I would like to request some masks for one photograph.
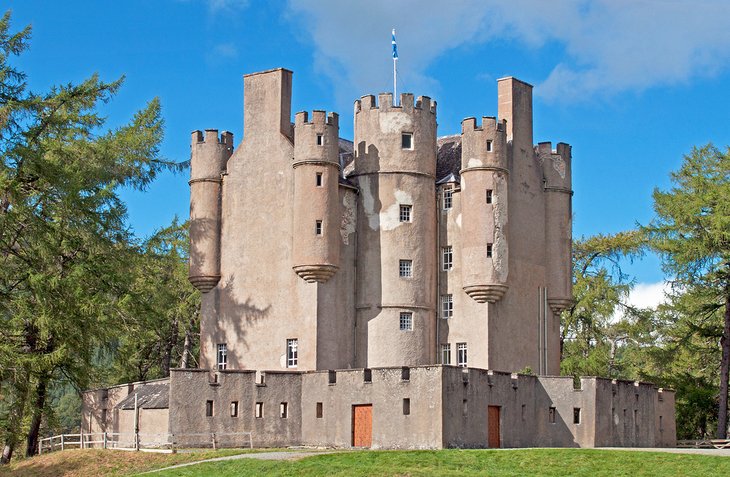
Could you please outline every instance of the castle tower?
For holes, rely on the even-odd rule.
[[[338,271],[340,255],[339,244],[341,211],[339,202],[338,185],[340,171],[339,158],[339,136],[338,115],[332,112],[329,116],[323,111],[314,111],[310,123],[307,112],[297,113],[295,119],[294,152],[294,203],[292,260],[294,272],[307,282],[325,282]]]
[[[546,257],[547,301],[549,306],[554,314],[558,315],[572,303],[572,279],[571,260],[572,226],[571,147],[564,143],[558,143],[556,151],[552,151],[552,144],[548,142],[538,144],[536,153],[542,162],[544,180],[545,200],[545,235]]]
[[[374,96],[364,96],[355,103],[355,166],[350,178],[358,183],[360,191],[357,226],[356,349],[356,366],[401,366],[431,364],[435,358],[436,295],[436,210],[435,187],[436,155],[436,104],[427,97],[419,97],[415,104],[413,94],[402,94],[399,106],[394,106],[392,94],[380,94],[377,105]]]
[[[508,263],[508,178],[506,130],[504,121],[497,122],[494,117],[483,117],[481,127],[476,126],[476,118],[467,118],[462,123],[462,162],[461,166],[462,226],[461,266],[463,289],[472,298],[480,303],[488,302],[493,303],[501,299],[507,289]]]
[[[223,131],[219,139],[217,130],[205,130],[205,135],[200,131],[193,131],[192,136],[191,152],[190,207],[190,241],[192,245],[190,253],[189,281],[203,293],[210,291],[218,282],[220,278],[221,202],[221,176],[233,151],[233,134]]]

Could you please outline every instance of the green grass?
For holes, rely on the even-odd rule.
[[[248,459],[201,464],[154,474],[159,477],[182,476],[349,476],[450,476],[473,475],[504,476],[640,476],[730,476],[730,457],[644,452],[582,449],[523,449],[515,450],[370,451],[346,452],[315,456],[296,461],[263,461]]]

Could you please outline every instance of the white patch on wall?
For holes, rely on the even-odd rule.
[[[360,190],[362,197],[363,210],[364,210],[368,223],[368,225],[372,230],[377,231],[379,228],[379,217],[375,210],[375,199],[372,194],[370,180],[370,176],[360,176],[359,179]]]
[[[392,230],[404,224],[405,223],[400,221],[400,204],[413,204],[412,196],[407,192],[400,190],[395,190],[394,194],[396,202],[380,212],[380,225],[383,230],[387,231]]]
[[[286,363],[287,365],[286,358],[286,354],[282,354],[280,357],[280,367],[282,368],[286,368]]]
[[[384,112],[379,115],[381,133],[389,134],[405,132],[412,132],[412,118],[408,114],[397,111],[392,111],[388,112]]]
[[[501,173],[496,173],[494,183],[496,191],[493,202],[494,222],[493,266],[496,280],[501,283],[506,283],[508,275],[508,242],[506,234],[508,218],[507,201],[507,182],[505,176]]]
[[[462,217],[461,213],[459,214],[458,214],[455,220],[456,225],[460,228],[462,227]]]
[[[480,159],[476,158],[469,158],[467,165],[468,168],[476,167],[480,167],[483,166],[483,162]]]
[[[341,238],[344,245],[349,245],[349,236],[356,231],[356,198],[355,193],[345,192],[343,198],[343,214],[340,229]]]
[[[552,162],[552,166],[555,171],[559,174],[562,179],[565,179],[566,171],[566,165],[564,161],[561,156],[557,155],[551,155]]]

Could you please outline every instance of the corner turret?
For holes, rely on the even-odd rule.
[[[339,155],[339,134],[338,115],[334,112],[327,115],[325,111],[313,111],[311,121],[307,112],[300,112],[295,115],[294,138],[294,195],[293,246],[293,270],[306,282],[325,282],[336,273],[339,267],[340,254],[339,229],[341,213],[338,192],[338,182],[340,174]]]
[[[461,181],[462,207],[462,278],[463,288],[467,295],[479,303],[494,303],[502,298],[507,289],[508,263],[508,181],[506,121],[498,121],[493,117],[482,117],[482,126],[477,126],[475,117],[462,120],[462,160]]]
[[[226,168],[226,164],[233,151],[233,134],[224,130],[218,137],[218,130],[208,129],[204,134],[200,131],[193,131],[191,149],[190,210],[190,240],[191,244],[189,268],[189,281],[203,293],[210,291],[218,282],[220,278],[221,195],[222,175]]]

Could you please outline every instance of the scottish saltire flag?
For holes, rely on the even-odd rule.
[[[393,29],[392,32],[392,43],[393,55],[393,59],[397,60],[398,58],[397,46],[396,41],[395,33],[395,29]]]

